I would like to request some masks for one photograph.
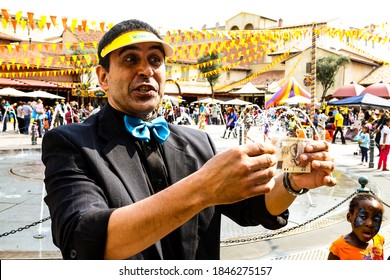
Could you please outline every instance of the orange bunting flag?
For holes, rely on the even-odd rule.
[[[87,21],[88,20],[82,20],[82,23],[83,31],[86,31]]]
[[[56,16],[50,16],[52,24],[55,26],[56,26]]]
[[[11,20],[12,25],[14,29],[14,32],[16,32],[17,21],[18,20],[15,19]]]
[[[62,23],[63,25],[64,31],[67,30],[67,22],[68,18],[67,17],[63,17],[62,19]]]
[[[7,10],[8,9],[1,9],[2,13],[2,14],[4,18],[8,23],[9,20],[9,14]]]
[[[33,28],[34,30],[34,18],[33,20],[34,13],[30,12],[27,12],[29,24],[32,30]]]
[[[104,33],[105,22],[100,22],[100,28],[103,33]]]

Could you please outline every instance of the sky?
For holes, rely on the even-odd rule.
[[[218,21],[221,26],[230,18],[241,12],[246,12],[277,20],[282,18],[285,25],[321,21],[340,18],[350,26],[359,28],[372,23],[377,24],[390,23],[390,14],[388,10],[388,0],[324,0],[320,1],[308,0],[199,0],[192,1],[179,0],[92,0],[1,0],[0,9],[8,9],[11,14],[22,10],[24,16],[28,12],[33,12],[36,17],[40,15],[54,15],[60,18],[65,17],[72,19],[84,20],[111,23],[116,23],[125,19],[136,18],[147,22],[156,28],[162,28],[167,30],[182,29],[201,29],[204,24],[208,27],[214,27]]]

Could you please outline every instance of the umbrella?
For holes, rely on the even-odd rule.
[[[349,84],[342,86],[335,91],[331,96],[334,98],[342,98],[360,95],[365,89],[366,88],[361,85],[353,83]]]
[[[390,108],[390,101],[386,99],[373,95],[369,93],[362,93],[361,95],[355,96],[331,102],[328,102],[328,105],[336,105],[365,106],[379,107],[386,108]]]
[[[390,98],[390,84],[384,83],[375,83],[377,84],[373,84],[365,88],[365,90],[361,93],[369,93],[379,97],[388,98]]]
[[[280,101],[279,103],[283,103],[292,105],[293,104],[309,104],[311,103],[311,99],[301,96],[293,96],[293,97],[286,99]]]
[[[63,97],[61,96],[55,95],[44,91],[38,90],[36,91],[29,92],[26,94],[30,97],[38,98],[42,98],[59,99],[63,99]]]
[[[28,94],[22,91],[20,91],[16,89],[8,87],[9,88],[4,88],[0,89],[0,96],[5,96],[20,97],[24,97],[29,96]]]
[[[257,94],[264,93],[264,91],[259,90],[250,82],[249,82],[246,84],[240,89],[234,92],[232,92],[230,93],[237,94]]]
[[[231,105],[247,105],[252,103],[250,102],[239,99],[235,98],[237,99],[234,99],[222,102],[222,104]]]
[[[198,103],[202,103],[206,104],[211,103],[223,103],[223,101],[216,99],[208,98],[204,98],[206,99],[199,100],[192,102],[191,103],[191,104]]]

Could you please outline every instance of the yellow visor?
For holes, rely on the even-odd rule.
[[[108,45],[102,49],[101,53],[101,57],[105,57],[109,53],[122,47],[139,43],[152,42],[156,42],[161,44],[167,57],[173,55],[173,47],[164,41],[160,39],[154,34],[150,32],[146,31],[130,31],[132,32],[125,33],[121,35],[115,39]]]

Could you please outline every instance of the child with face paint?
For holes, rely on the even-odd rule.
[[[346,235],[342,236],[333,242],[329,250],[328,260],[384,260],[384,254],[383,249],[384,241],[384,237],[378,234],[381,226],[384,208],[380,199],[369,193],[359,193],[352,198],[349,207],[349,211],[347,215],[347,220],[351,223],[352,231]]]

